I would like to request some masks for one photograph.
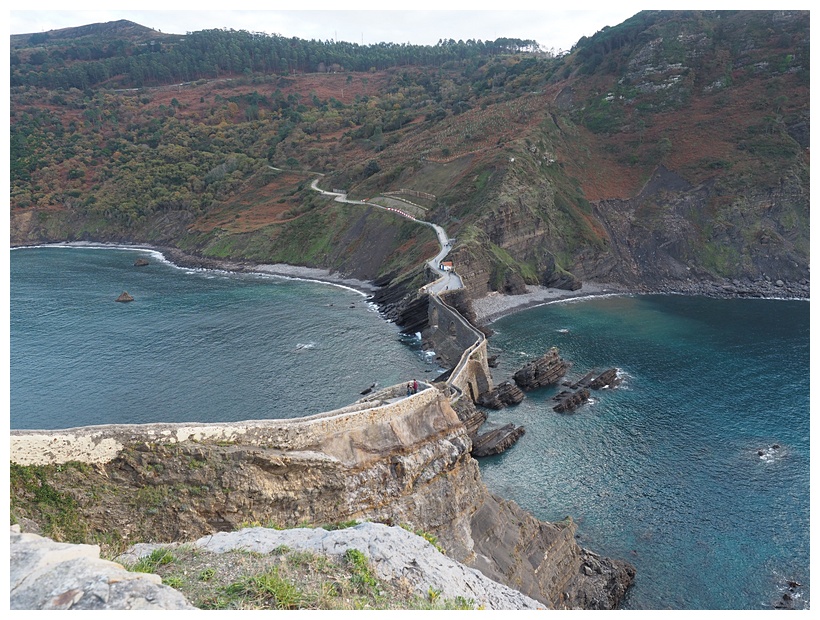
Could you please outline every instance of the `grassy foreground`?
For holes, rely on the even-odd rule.
[[[475,601],[458,597],[454,600],[443,599],[438,591],[431,588],[422,596],[404,581],[389,583],[375,578],[364,553],[350,548],[340,560],[308,551],[295,551],[283,545],[270,554],[242,551],[234,551],[218,554],[198,549],[191,544],[173,548],[159,548],[128,569],[135,571],[155,573],[162,577],[163,583],[181,592],[193,606],[203,609],[238,610],[359,610],[364,609],[461,610],[476,609]]]

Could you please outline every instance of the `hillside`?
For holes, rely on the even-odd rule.
[[[78,239],[151,243],[210,258],[315,265],[383,283],[419,276],[418,265],[437,249],[431,233],[379,210],[339,205],[310,190],[309,183],[322,172],[321,187],[346,188],[352,197],[373,199],[385,192],[409,189],[429,195],[415,200],[427,220],[441,224],[458,240],[452,255],[474,298],[495,290],[515,294],[531,283],[575,289],[581,281],[610,282],[645,290],[720,291],[758,294],[763,290],[808,297],[809,229],[809,14],[805,11],[644,11],[623,23],[583,39],[564,57],[544,55],[529,40],[443,41],[435,46],[327,43],[221,30],[170,36],[119,23],[11,38],[11,241],[14,245]]]

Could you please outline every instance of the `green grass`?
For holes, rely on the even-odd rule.
[[[88,531],[87,525],[80,512],[77,500],[69,494],[57,490],[53,485],[53,479],[55,475],[67,469],[76,469],[81,473],[87,471],[88,465],[71,462],[56,466],[22,466],[14,463],[10,463],[10,483],[11,497],[10,510],[11,522],[19,522],[19,518],[28,516],[33,512],[37,513],[37,519],[44,535],[61,542],[81,543],[85,542]]]
[[[184,545],[174,549],[174,554],[160,548],[139,562],[145,572],[154,572],[162,577],[163,583],[180,591],[191,604],[202,609],[229,610],[335,610],[380,609],[445,610],[476,609],[475,601],[465,597],[444,598],[440,590],[428,586],[424,592],[411,589],[409,585],[382,581],[374,574],[367,556],[357,549],[350,549],[341,557],[306,551],[295,551],[282,546],[273,553],[253,553],[237,551],[216,554]]]
[[[140,559],[137,563],[130,567],[131,571],[135,572],[152,573],[156,573],[159,566],[165,565],[174,562],[176,558],[168,549],[162,548],[156,548],[151,554]]]

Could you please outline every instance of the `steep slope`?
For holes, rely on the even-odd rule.
[[[303,53],[283,71],[283,41],[212,30],[176,40],[160,55],[124,42],[131,59],[124,64],[113,44],[104,48],[104,57],[66,56],[67,38],[45,43],[33,59],[33,47],[15,51],[11,111],[12,244],[81,239],[130,241],[177,247],[206,257],[263,262],[285,261],[338,269],[351,275],[390,281],[415,269],[432,247],[424,229],[388,223],[380,212],[341,208],[307,188],[313,172],[324,172],[323,187],[343,188],[358,199],[400,190],[422,192],[417,209],[457,237],[453,258],[475,297],[494,289],[515,294],[527,283],[576,289],[581,280],[608,281],[642,289],[776,291],[767,283],[781,281],[783,295],[808,296],[809,232],[809,14],[804,11],[647,11],[581,41],[561,59],[533,53],[527,45],[442,44],[428,48],[362,48],[290,42]],[[164,63],[173,58],[190,65],[191,81],[170,86]],[[218,74],[201,77],[195,59],[210,44]],[[349,70],[365,58],[377,64],[365,74]],[[152,87],[138,90],[112,88],[142,79]],[[368,263],[363,247],[379,248]],[[62,86],[76,81],[89,85],[83,90]],[[84,29],[82,41],[93,39],[95,28]]]
[[[613,608],[622,599],[634,576],[634,567],[623,561],[603,558],[579,546],[574,537],[576,527],[570,518],[560,523],[542,523],[516,505],[490,494],[481,479],[478,463],[470,456],[471,440],[458,416],[440,390],[431,387],[407,399],[384,398],[383,404],[359,403],[340,410],[294,420],[258,420],[231,424],[181,425],[177,424],[115,425],[53,431],[12,431],[12,517],[30,532],[34,523],[46,534],[65,541],[102,543],[109,551],[142,541],[161,542],[183,541],[257,522],[283,527],[329,524],[356,519],[406,525],[432,533],[442,542],[448,556],[553,608]]]

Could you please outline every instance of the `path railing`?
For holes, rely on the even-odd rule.
[[[475,342],[465,349],[446,382],[450,392],[449,396],[452,402],[457,401],[463,394],[462,389],[453,383],[461,377],[473,355],[485,344],[486,338],[482,332],[474,327],[454,308],[445,302],[439,294],[434,291],[435,284],[443,280],[448,275],[434,266],[434,271],[440,274],[439,278],[421,287],[420,291],[436,297],[437,301],[450,312],[459,322],[476,336]],[[419,219],[398,210],[365,201],[358,201],[348,200],[345,191],[335,189],[330,192],[318,188],[318,178],[311,183],[311,188],[325,195],[336,195],[335,200],[341,202],[366,205],[393,211],[402,216],[412,220],[420,224],[430,226],[436,229],[436,224]],[[418,195],[425,196],[424,192],[412,191]],[[401,193],[410,193],[410,190],[401,190]],[[442,244],[442,251],[446,248]]]

